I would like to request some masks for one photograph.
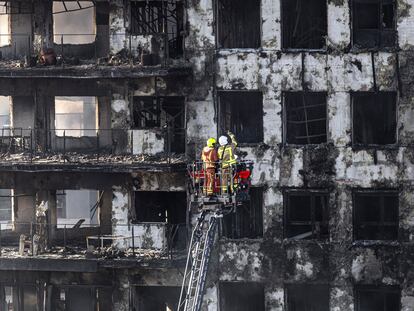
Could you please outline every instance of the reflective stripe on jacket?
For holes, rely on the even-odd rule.
[[[237,146],[237,141],[234,135],[230,133],[229,137],[230,136],[232,143],[228,145],[222,146],[219,147],[218,152],[218,156],[221,161],[223,167],[225,168],[237,163],[237,161],[234,155],[235,150]]]

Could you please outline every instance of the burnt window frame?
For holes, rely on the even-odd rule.
[[[283,230],[284,238],[286,239],[298,241],[302,240],[325,241],[329,240],[330,234],[330,228],[329,224],[330,218],[330,191],[326,189],[285,189],[283,192],[283,206],[284,210],[283,225]],[[288,222],[292,226],[290,219],[289,213],[290,203],[290,197],[295,195],[298,196],[310,196],[311,202],[311,221],[295,221],[295,225],[294,223],[293,226],[312,226],[312,235],[310,239],[304,238],[298,239],[294,236],[290,237],[288,226]],[[315,233],[314,233],[316,221],[315,220],[315,196],[321,196],[326,197],[326,202],[327,204],[325,214],[325,223],[327,232],[326,235],[319,234],[319,235],[314,237]],[[324,223],[322,220],[321,224]]]
[[[132,204],[131,223],[135,224],[152,223],[157,223],[174,224],[179,225],[186,224],[187,219],[183,222],[179,222],[171,221],[172,216],[166,221],[146,220],[145,217],[154,217],[154,215],[145,214],[140,218],[138,217],[137,208],[136,203],[137,205],[137,193],[146,193],[153,197],[153,195],[158,196],[164,194],[173,196],[177,196],[175,199],[179,199],[177,197],[183,195],[183,203],[185,204],[183,213],[186,218],[186,214],[188,199],[188,194],[184,191],[162,191],[140,190],[132,191],[131,198]],[[167,212],[170,207],[167,203],[166,205],[166,209],[163,211]]]
[[[397,189],[354,189],[352,192],[352,211],[353,221],[352,219],[353,227],[353,242],[360,241],[399,241],[400,237],[400,227],[399,229],[400,221],[400,191]],[[359,221],[357,218],[357,211],[356,198],[361,195],[364,196],[381,196],[380,203],[380,217],[381,219],[377,222],[373,221],[365,222]],[[394,226],[396,227],[397,234],[395,239],[375,239],[377,240],[359,238],[360,233],[357,232],[361,223],[369,223],[370,226],[381,226],[382,230],[383,230],[384,225],[391,227]],[[395,196],[397,200],[397,218],[396,222],[384,222],[384,208],[385,210],[384,197],[386,196],[393,197]]]
[[[81,284],[77,285],[63,284],[61,285],[56,285],[52,286],[51,297],[50,296],[51,302],[51,306],[56,308],[58,306],[63,306],[67,307],[68,303],[64,300],[57,299],[63,291],[65,294],[65,298],[67,298],[68,294],[70,290],[75,289],[87,291],[90,291],[91,295],[94,299],[92,303],[96,308],[100,306],[105,303],[105,299],[108,297],[101,294],[106,294],[111,293],[111,286],[107,285],[85,285]],[[104,296],[106,298],[100,298]]]
[[[398,48],[398,39],[397,18],[397,14],[398,6],[396,0],[350,0],[350,14],[351,36],[351,44],[352,50],[366,50],[371,51],[390,50],[394,50]],[[378,23],[379,28],[376,30],[378,34],[377,35],[379,39],[378,42],[381,43],[381,34],[384,30],[381,24],[381,14],[383,5],[389,3],[393,5],[393,25],[392,30],[394,33],[394,44],[391,46],[386,46],[382,47],[380,43],[378,46],[368,47],[361,47],[355,44],[355,17],[354,15],[355,3],[363,3],[361,4],[368,3],[366,4],[374,3],[378,3],[379,7],[379,10],[378,14],[379,18]]]
[[[131,36],[137,36],[141,35],[145,36],[149,35],[166,34],[168,45],[167,43],[168,49],[167,53],[170,58],[178,58],[184,56],[185,47],[184,46],[185,36],[183,35],[186,25],[185,0],[132,0],[129,4],[129,17],[130,19],[129,32]],[[144,11],[148,5],[151,9],[150,2],[161,3],[161,12],[161,17],[157,16],[160,12],[156,12],[156,19],[154,14],[152,14],[154,19],[148,23],[146,20],[142,22],[148,25],[146,30],[144,26],[139,26],[140,21],[135,22],[136,17],[134,17],[134,7],[133,3],[142,3]],[[169,31],[168,20],[171,20],[175,18],[176,24],[176,33]],[[174,16],[168,9],[169,2],[174,2],[176,7]],[[170,35],[177,41],[174,53],[171,53],[170,41],[174,41],[174,39],[170,39]],[[157,29],[150,29],[150,22]],[[163,3],[167,2],[167,8],[163,8]],[[182,20],[179,24],[179,15],[181,15]],[[148,11],[146,17],[152,15]]]
[[[220,6],[219,1],[221,0],[213,0],[214,2],[213,1],[214,15],[213,13],[215,25],[214,27],[215,41],[215,42],[217,49],[224,50],[238,49],[253,50],[260,49],[262,46],[263,30],[262,23],[263,25],[262,14],[262,6],[263,0],[257,0],[259,3],[258,14],[259,12],[259,17],[258,23],[259,21],[258,37],[258,41],[256,46],[248,47],[223,47],[221,43],[220,32],[220,14],[217,12],[220,10]]]
[[[308,51],[315,52],[323,52],[327,51],[328,47],[328,46],[325,39],[325,45],[321,48],[299,48],[285,47],[284,22],[285,11],[283,7],[283,1],[285,0],[281,0],[279,6],[280,4],[280,10],[281,14],[280,23],[281,29],[280,33],[281,43],[281,50],[287,52],[304,52]],[[326,12],[326,32],[325,36],[328,36],[329,25],[328,24],[328,16],[327,12],[328,8],[328,4],[326,0],[322,0],[325,4],[325,8],[324,12]]]
[[[256,145],[264,142],[264,98],[262,90],[217,90],[216,95],[216,99],[218,110],[218,135],[226,134],[227,130],[231,130],[236,137],[239,146],[247,146]],[[230,129],[226,128],[228,123],[226,118],[231,114],[226,113],[224,107],[224,103],[221,98],[222,94],[232,94],[232,93],[236,94],[237,93],[255,93],[258,95],[259,103],[260,107],[255,109],[260,115],[256,116],[259,123],[256,127],[258,130],[257,134],[253,142],[245,142],[243,138],[239,133],[237,129],[235,131],[232,120],[230,120]]]
[[[261,291],[260,295],[263,295],[262,305],[255,308],[257,309],[254,310],[258,310],[260,311],[262,306],[263,306],[263,310],[266,310],[266,304],[265,300],[266,300],[265,284],[261,282],[247,281],[248,282],[242,281],[244,282],[238,281],[219,281],[218,284],[217,288],[218,294],[218,310],[222,310],[225,311],[225,305],[222,300],[224,296],[223,290],[223,286],[225,286],[229,284],[231,284],[235,285],[235,284],[248,287],[248,285],[251,285],[256,287],[256,289]],[[237,298],[237,295],[233,295],[233,296]]]
[[[313,92],[309,91],[282,91],[282,116],[283,120],[282,131],[282,137],[284,145],[291,146],[298,146],[317,145],[324,144],[328,142],[329,127],[328,108],[328,93],[325,91],[317,91]],[[288,122],[287,118],[288,114],[288,107],[287,103],[286,98],[289,94],[302,94],[302,100],[305,100],[307,93],[311,93],[323,95],[325,99],[324,104],[313,105],[306,107],[306,105],[302,108],[307,109],[312,108],[314,107],[325,106],[325,120],[326,130],[325,128],[326,133],[325,134],[326,138],[325,142],[317,143],[305,143],[301,144],[297,143],[288,143]],[[302,123],[308,127],[307,123],[310,121],[303,121]],[[317,136],[323,136],[321,133]],[[309,142],[309,134],[307,139]]]
[[[165,137],[165,151],[169,153],[171,152],[179,154],[184,154],[186,151],[186,105],[184,96],[154,96],[151,95],[147,96],[132,96],[130,111],[132,120],[131,130],[155,130],[164,131]],[[136,103],[141,99],[151,101],[154,103],[155,110],[158,114],[156,116],[156,124],[153,126],[137,126],[137,123],[135,119],[135,113],[141,111],[146,111],[149,109],[136,109]],[[168,108],[181,110],[176,114],[172,115],[168,113]],[[170,126],[165,126],[168,124],[161,124],[163,112],[167,117],[165,121],[169,122]],[[173,105],[179,103],[182,107],[175,106]],[[178,127],[180,123],[182,123],[182,127]],[[164,102],[168,103],[164,107]],[[172,100],[169,103],[168,99]],[[177,127],[174,126],[178,123]]]
[[[354,299],[355,311],[365,311],[360,308],[361,298],[361,293],[364,292],[376,292],[381,294],[383,299],[384,310],[389,311],[397,311],[401,310],[402,305],[401,304],[401,289],[399,286],[391,285],[361,285],[359,284],[354,286]],[[399,301],[399,309],[397,310],[386,310],[385,307],[386,306],[385,302],[387,298],[387,294],[394,294],[398,295]]]
[[[245,202],[242,202],[242,205],[236,207],[236,211],[223,217],[220,222],[220,238],[223,239],[235,240],[246,239],[259,239],[263,238],[264,230],[264,212],[264,195],[265,191],[264,187],[251,187],[250,190],[257,192],[253,195],[249,190],[250,197],[249,201]],[[235,228],[238,224],[241,216],[243,215],[238,214],[239,208],[248,209],[253,206],[254,213],[245,212],[250,214],[249,220],[245,220],[246,224],[248,222],[251,226],[249,233],[242,231],[246,228]],[[226,232],[225,227],[225,221],[228,220],[233,230],[229,232]],[[252,197],[256,197],[258,204],[254,204],[251,199]]]
[[[181,286],[161,285],[139,285],[133,284],[131,287],[131,302],[134,303],[138,302],[138,305],[134,305],[134,307],[138,307],[138,309],[132,309],[135,310],[147,310],[148,306],[144,304],[147,299],[151,302],[151,299],[155,298],[159,298],[156,294],[152,294],[152,291],[156,292],[160,296],[164,296],[161,298],[165,298],[165,294],[168,290],[173,291],[177,291],[177,296],[173,302],[175,307],[177,307],[172,310],[178,310],[177,306],[179,301],[180,295]],[[167,301],[162,301],[163,304]],[[171,293],[169,295],[173,296]],[[153,310],[152,308],[149,309]],[[150,292],[150,294],[147,293]]]
[[[397,91],[354,91],[350,93],[351,97],[351,141],[352,147],[357,148],[364,148],[368,147],[381,148],[394,147],[399,144],[398,128],[399,112],[398,110],[399,106],[399,99]],[[355,128],[354,123],[355,119],[354,118],[355,110],[354,105],[356,105],[355,100],[358,96],[362,97],[367,94],[372,94],[376,96],[380,96],[384,93],[386,93],[394,96],[395,102],[393,103],[395,106],[395,123],[394,138],[394,142],[389,144],[384,144],[362,143],[356,143],[355,138]]]
[[[284,300],[286,308],[287,311],[295,311],[290,305],[291,294],[288,292],[291,292],[293,288],[303,293],[306,298],[306,302],[308,298],[310,301],[315,300],[315,294],[311,291],[315,290],[315,287],[319,287],[321,290],[325,290],[327,291],[327,295],[326,299],[328,304],[326,307],[326,311],[330,311],[330,300],[331,286],[328,284],[301,283],[285,283],[284,286]],[[314,309],[310,309],[308,310],[312,310]]]

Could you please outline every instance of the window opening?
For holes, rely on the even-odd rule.
[[[311,144],[319,144],[327,142],[327,116],[326,93],[322,92],[284,92],[285,123],[286,134],[285,139],[287,144],[296,144],[300,145]]]
[[[57,208],[57,218],[58,228],[62,228],[66,226],[71,227],[76,225],[83,226],[95,226],[99,224],[98,215],[98,209],[100,208],[103,192],[95,190],[56,190]]]
[[[72,311],[82,310],[89,311],[102,310],[98,307],[99,303],[97,300],[99,294],[100,288],[91,287],[87,286],[70,286],[68,287],[54,287],[52,293],[52,298],[53,310]]]
[[[255,187],[251,187],[249,191],[250,200],[237,207],[236,212],[224,216],[222,223],[222,236],[232,239],[251,238],[257,238],[263,236],[263,188]]]
[[[358,92],[352,94],[353,141],[353,145],[384,145],[396,143],[397,119],[396,94],[395,92]]]
[[[398,286],[380,286],[358,285],[355,290],[356,294],[356,311],[396,311],[400,310],[401,292]]]
[[[329,197],[327,192],[311,191],[298,191],[289,191],[285,193],[285,233],[287,238],[300,239],[324,239],[328,238],[329,232]]]
[[[186,223],[186,208],[187,204],[186,195],[184,192],[175,192],[153,191],[135,191],[135,222],[157,222],[175,224],[182,224]]]
[[[218,44],[220,48],[259,48],[261,45],[261,23],[260,12],[261,0],[246,0],[242,1],[232,0],[217,0],[217,22]]]
[[[96,97],[55,97],[55,120],[56,136],[64,136],[79,137],[86,136],[93,137],[97,135],[98,121],[97,115],[98,111]]]
[[[220,310],[233,311],[249,311],[253,310],[260,311],[265,311],[264,300],[264,288],[263,284],[259,283],[249,282],[220,282],[219,285]]]
[[[0,128],[4,128],[11,127],[11,120],[10,116],[11,112],[10,113],[11,108],[10,101],[10,97],[8,96],[0,96]]]
[[[53,1],[53,12],[54,42],[61,45],[63,37],[63,44],[83,44],[94,43],[96,34],[95,11],[95,4],[91,1]]]
[[[325,38],[327,35],[327,5],[325,0],[282,0],[282,13],[283,47],[286,49],[322,49],[326,47]]]
[[[6,46],[10,45],[11,41],[10,19],[10,3],[4,1],[0,1],[0,47]]]
[[[327,285],[309,284],[290,284],[286,286],[288,310],[291,311],[329,311],[329,288]]]
[[[226,133],[228,130],[234,133],[239,143],[259,143],[263,141],[263,100],[261,92],[253,91],[219,91],[218,95],[220,107],[220,133]]]
[[[152,0],[148,1],[131,1],[131,35],[141,35],[158,34],[162,33],[166,34],[168,44],[169,56],[173,58],[180,57],[183,53],[183,48],[184,16],[184,5],[182,0]]]
[[[358,48],[377,48],[394,47],[396,38],[395,23],[395,2],[392,0],[353,0],[353,45]]]
[[[157,310],[164,311],[169,311],[178,310],[178,303],[180,292],[180,287],[167,286],[135,286],[133,294],[133,303],[134,309],[138,310],[147,311]]]
[[[399,203],[398,192],[394,191],[388,191],[384,192],[378,191],[358,191],[354,193],[354,238],[357,240],[398,240],[399,215]]]
[[[166,138],[171,152],[182,153],[185,151],[185,113],[184,98],[176,96],[161,97],[143,96],[136,96],[134,99],[133,112],[134,128],[139,129],[143,129],[160,128],[164,129]]]
[[[13,199],[12,190],[10,189],[0,189],[0,223],[10,223],[12,220],[12,203]],[[2,229],[4,229],[4,226],[2,226]]]

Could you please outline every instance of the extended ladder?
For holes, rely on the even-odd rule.
[[[192,233],[187,259],[185,271],[179,300],[178,311],[199,311],[201,308],[209,262],[211,250],[214,243],[214,241],[218,218],[222,217],[222,216],[209,210],[206,210],[202,212]]]

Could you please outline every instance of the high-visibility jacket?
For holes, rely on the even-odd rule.
[[[235,157],[235,150],[237,146],[237,142],[235,136],[232,134],[230,134],[230,136],[232,143],[224,146],[220,146],[218,150],[218,157],[220,161],[221,159],[221,167],[226,168],[237,163],[237,161]]]
[[[207,146],[203,148],[201,158],[204,164],[204,167],[207,169],[211,169],[216,167],[216,163],[218,160],[218,155],[216,149]]]

